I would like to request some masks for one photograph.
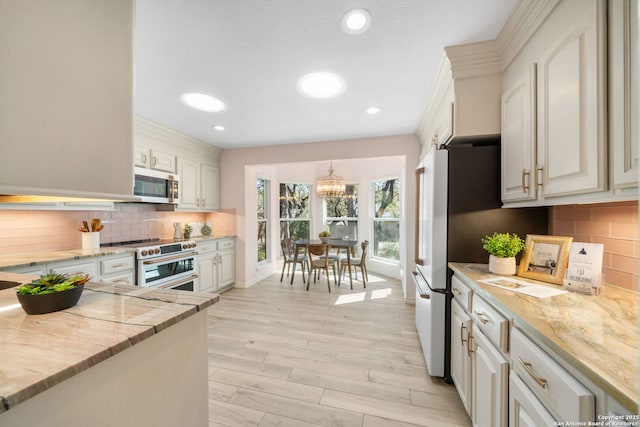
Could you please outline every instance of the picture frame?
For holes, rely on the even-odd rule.
[[[568,262],[570,248],[573,238],[564,236],[536,235],[531,235],[527,234],[525,242],[525,247],[518,270],[517,276],[524,277],[545,282],[562,285]]]

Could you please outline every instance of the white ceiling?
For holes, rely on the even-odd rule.
[[[135,36],[135,111],[140,116],[222,148],[272,145],[413,133],[426,104],[428,93],[445,46],[494,39],[520,0],[137,0]],[[348,88],[341,97],[327,100],[314,100],[303,97],[296,90],[297,79],[312,71],[333,71],[345,79]],[[186,106],[179,99],[181,92],[206,92],[227,102],[226,110],[216,113],[201,112]],[[340,24],[343,13],[354,7],[367,8],[372,16],[372,25],[363,35],[348,35],[341,31]],[[381,107],[382,112],[373,117],[363,111],[371,106]],[[217,123],[226,127],[222,133],[211,128]]]

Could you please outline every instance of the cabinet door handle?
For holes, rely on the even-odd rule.
[[[487,315],[483,312],[474,311],[474,312],[478,319],[479,320],[484,324],[486,324],[491,321],[490,320],[489,318],[483,317]]]
[[[522,187],[523,193],[527,193],[528,188],[529,190],[529,185],[527,185],[527,179],[529,176],[529,172],[525,169],[527,168],[523,168],[522,171]]]
[[[146,165],[147,163],[147,161],[148,159],[146,154],[142,154],[142,163]]]
[[[475,351],[471,349],[471,342],[474,337],[473,336],[470,330],[467,334],[467,352],[469,357],[471,357],[471,354]]]
[[[157,165],[157,159],[154,155],[154,157],[152,157],[152,165],[155,166]]]
[[[545,388],[547,384],[547,380],[536,375],[533,370],[532,365],[531,363],[523,361],[518,355],[518,360],[519,362],[525,370],[536,382],[540,387]]]
[[[538,187],[542,187],[543,185],[543,172],[544,168],[539,165],[537,165],[538,181],[537,184]]]
[[[464,336],[463,332],[466,328],[467,327],[463,324],[461,324],[460,333],[461,346],[463,346],[466,341],[467,343],[467,340],[463,338],[465,337]]]
[[[205,200],[203,197],[202,202],[202,206],[200,206],[204,208],[205,206]]]

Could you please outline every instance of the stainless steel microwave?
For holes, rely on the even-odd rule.
[[[177,175],[138,167],[137,167],[135,167],[134,195],[140,198],[142,202],[155,203],[177,204],[179,193],[179,179]]]

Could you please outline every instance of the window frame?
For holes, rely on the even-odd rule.
[[[401,186],[402,180],[398,175],[393,177],[383,178],[379,178],[371,181],[370,189],[371,189],[371,228],[371,239],[372,243],[371,248],[370,257],[378,261],[387,263],[400,265],[401,228],[402,214]],[[376,184],[382,182],[386,182],[392,180],[397,181],[397,195],[398,213],[396,217],[376,217],[376,193],[377,189]],[[375,253],[376,241],[376,223],[398,223],[398,238],[397,242],[398,248],[398,258],[391,258],[378,255]]]
[[[257,242],[257,258],[256,256],[257,266],[261,266],[271,262],[271,255],[270,246],[271,242],[270,223],[270,199],[271,181],[265,178],[258,177],[257,180],[256,194],[257,220],[258,229]],[[261,223],[264,223],[265,239],[265,258],[261,260],[259,259],[260,243],[259,232]],[[263,199],[262,203],[263,217],[261,220],[259,213],[260,208],[259,203],[259,197],[258,182],[263,181]]]

